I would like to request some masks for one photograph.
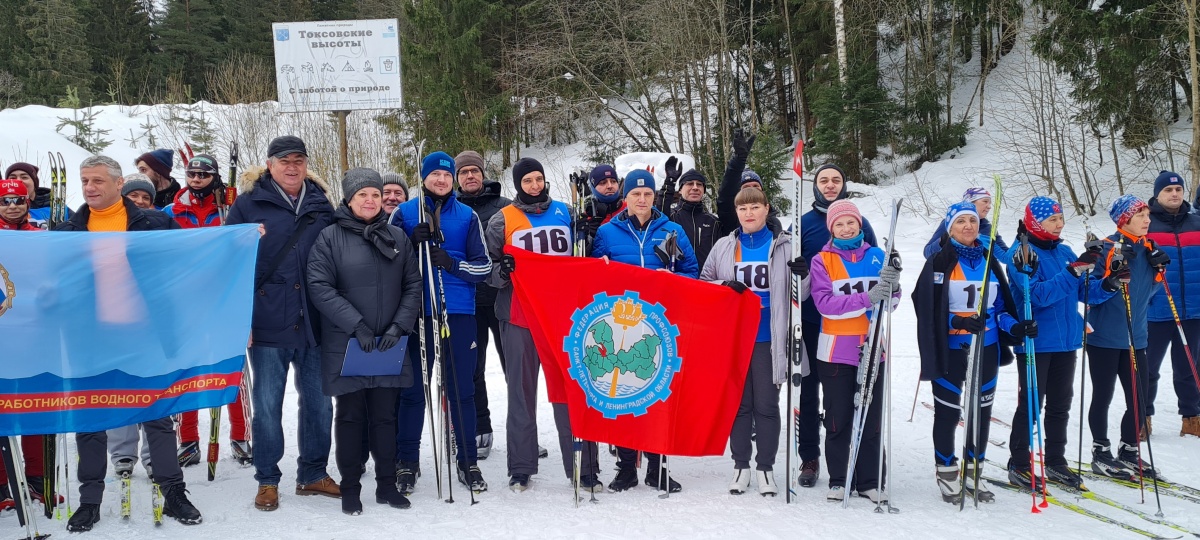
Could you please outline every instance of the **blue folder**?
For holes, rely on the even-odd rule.
[[[404,365],[409,336],[405,335],[401,337],[397,345],[386,351],[378,351],[378,344],[379,338],[376,338],[376,348],[370,353],[363,352],[358,340],[352,336],[348,343],[340,376],[401,376]]]

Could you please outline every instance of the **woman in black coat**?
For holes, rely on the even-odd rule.
[[[420,310],[421,280],[415,253],[402,230],[387,224],[387,216],[382,210],[382,182],[378,172],[360,167],[347,172],[342,184],[346,200],[334,213],[334,223],[320,232],[308,259],[309,294],[322,319],[322,392],[335,398],[336,459],[341,475],[342,511],[353,516],[361,513],[361,482],[365,461],[363,441],[367,439],[376,464],[376,502],[406,509],[410,503],[395,487],[397,411],[400,388],[412,385],[411,367],[406,361],[401,376],[341,376],[342,367],[350,337],[357,338],[363,351],[386,350],[397,345],[402,336],[412,333]]]

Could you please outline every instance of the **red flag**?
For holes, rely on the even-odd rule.
[[[543,256],[509,246],[504,249],[517,260],[512,277],[514,285],[514,309],[519,309],[527,320],[545,370],[551,402],[567,402],[574,435],[582,439],[613,444],[651,452],[682,456],[723,455],[741,397],[759,322],[760,302],[753,293],[738,294],[725,287],[667,273],[598,259]]]

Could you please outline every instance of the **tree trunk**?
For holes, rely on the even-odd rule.
[[[1189,38],[1188,51],[1189,55],[1190,79],[1192,138],[1188,156],[1188,163],[1192,179],[1192,194],[1200,187],[1200,61],[1197,50],[1197,0],[1185,0],[1185,4],[1188,21],[1188,34]]]

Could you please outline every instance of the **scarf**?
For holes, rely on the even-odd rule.
[[[399,253],[397,249],[395,240],[388,231],[388,221],[386,213],[381,210],[369,223],[354,215],[347,205],[343,204],[334,212],[337,225],[351,232],[361,235],[368,243],[372,245],[388,260],[394,260]]]

